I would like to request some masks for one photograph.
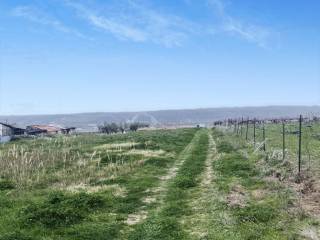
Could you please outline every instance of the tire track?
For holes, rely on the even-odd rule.
[[[220,157],[217,151],[216,147],[216,143],[213,138],[211,133],[209,133],[209,141],[207,157],[205,164],[205,170],[201,177],[201,182],[198,188],[192,193],[193,199],[189,204],[193,211],[193,214],[187,218],[184,222],[184,226],[187,232],[190,234],[191,238],[198,239],[205,239],[209,234],[208,230],[210,226],[209,225],[213,202],[218,196],[214,186],[214,179],[213,162]]]
[[[198,131],[190,142],[180,153],[177,158],[174,164],[168,171],[166,175],[160,177],[160,182],[158,187],[152,189],[146,190],[152,194],[141,200],[146,204],[138,209],[136,213],[129,214],[125,222],[128,226],[132,226],[136,225],[140,223],[148,217],[149,211],[147,211],[147,207],[152,203],[157,202],[157,209],[160,209],[168,190],[168,186],[171,180],[175,178],[179,170],[184,163],[187,158],[192,151],[195,145],[198,141],[200,136],[200,131]]]

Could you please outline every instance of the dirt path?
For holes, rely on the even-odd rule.
[[[208,235],[209,224],[213,214],[214,209],[214,199],[217,199],[219,196],[216,191],[213,183],[215,178],[212,165],[214,160],[219,157],[216,147],[216,143],[211,134],[209,134],[209,143],[207,157],[205,164],[205,170],[200,178],[202,179],[199,187],[191,194],[193,199],[189,204],[193,211],[193,214],[184,220],[184,224],[186,231],[190,233],[191,238],[198,239],[205,239]]]
[[[158,187],[152,189],[148,189],[147,192],[150,194],[142,200],[146,204],[140,208],[136,213],[128,215],[128,217],[125,222],[127,225],[132,226],[138,224],[147,218],[148,214],[147,207],[151,204],[156,202],[158,207],[160,208],[167,193],[168,184],[177,174],[177,173],[189,155],[195,145],[198,141],[199,137],[199,133],[198,131],[190,142],[178,156],[174,164],[168,171],[165,175],[160,177],[160,182]]]

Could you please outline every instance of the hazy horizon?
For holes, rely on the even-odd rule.
[[[150,110],[146,110],[124,111],[105,111],[73,112],[58,113],[40,114],[18,114],[2,115],[0,114],[1,117],[13,117],[18,116],[16,117],[25,116],[42,116],[67,115],[88,114],[94,114],[115,113],[113,114],[122,113],[138,113],[151,112],[172,111],[188,111],[197,110],[224,109],[241,109],[260,108],[258,109],[265,108],[314,108],[312,107],[320,108],[320,104],[318,105],[275,105],[247,106],[238,106],[216,107],[206,107],[186,108],[158,109]]]

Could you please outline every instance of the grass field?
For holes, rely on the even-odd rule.
[[[320,218],[315,208],[309,209],[312,204],[319,205],[315,199],[307,199],[308,194],[301,195],[301,188],[312,179],[318,180],[315,168],[302,183],[297,184],[290,180],[295,176],[295,139],[288,140],[287,158],[283,161],[276,153],[281,147],[281,137],[277,137],[277,126],[269,125],[267,129],[267,153],[256,150],[250,140],[246,142],[242,137],[223,129],[188,129],[145,131],[120,135],[86,135],[63,137],[44,138],[32,140],[19,140],[0,146],[0,240],[51,239],[66,239],[70,240],[97,239],[238,239],[319,239],[320,229]],[[313,162],[315,167],[320,150],[320,141],[315,136],[307,146],[313,150],[303,156]]]

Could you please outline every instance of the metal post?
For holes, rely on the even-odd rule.
[[[266,142],[265,133],[265,126],[263,123],[263,149],[265,153],[266,151],[266,143],[265,140]]]
[[[241,126],[240,130],[241,128],[240,133],[241,138],[243,134],[243,118],[242,116],[241,122]]]
[[[254,131],[253,135],[254,141],[254,147],[256,144],[256,119],[254,119]]]
[[[283,149],[283,160],[285,160],[285,146],[286,148],[285,143],[285,123],[283,120],[282,125],[282,137],[283,145],[282,143]]]
[[[299,122],[299,143],[298,158],[298,169],[300,175],[301,169],[301,153],[302,137],[302,115],[300,115]]]
[[[246,124],[246,141],[248,141],[248,137],[249,123],[249,119],[248,117]]]

